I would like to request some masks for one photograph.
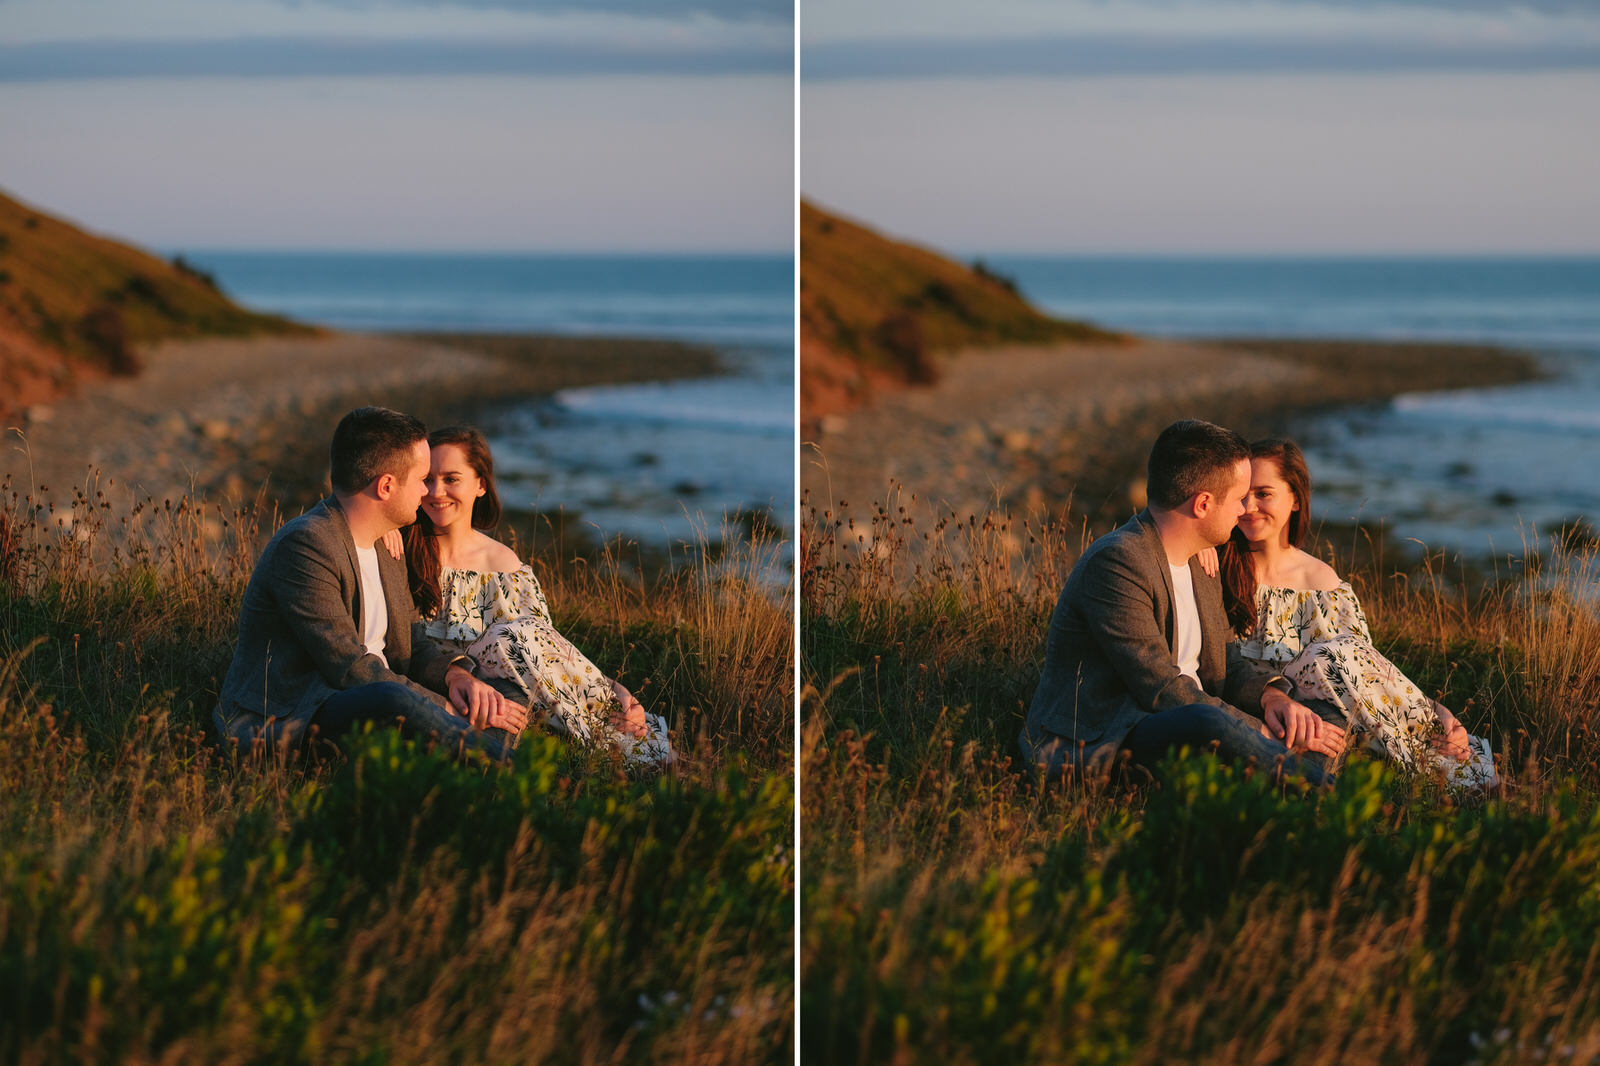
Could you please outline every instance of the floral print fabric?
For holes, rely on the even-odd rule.
[[[512,680],[527,694],[534,710],[550,729],[587,743],[603,743],[618,749],[630,764],[662,765],[673,760],[664,718],[647,714],[648,734],[638,739],[619,733],[609,722],[621,709],[612,682],[555,629],[544,594],[530,566],[524,565],[513,572],[478,572],[442,568],[440,578],[442,605],[427,627],[428,635],[475,658],[482,675]]]
[[[1440,756],[1428,747],[1438,724],[1432,701],[1372,645],[1369,624],[1350,584],[1343,582],[1333,590],[1306,590],[1260,586],[1257,590],[1257,626],[1240,647],[1244,656],[1272,664],[1296,686],[1296,697],[1322,699],[1343,711],[1353,731],[1367,734],[1369,747],[1409,767],[1438,765],[1453,785],[1484,787],[1496,781],[1488,740],[1470,737],[1471,757],[1464,762]]]

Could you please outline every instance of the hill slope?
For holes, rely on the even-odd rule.
[[[105,375],[136,373],[140,366],[138,349],[161,340],[213,335],[306,332],[310,329],[282,318],[250,312],[233,304],[208,276],[177,261],[171,263],[126,244],[93,235],[0,193],[0,410],[52,398],[70,390],[76,382]]]
[[[1009,280],[985,271],[980,264],[970,268],[928,250],[897,241],[801,201],[801,402],[806,422],[859,403],[878,386],[932,381],[936,374],[932,353],[983,345],[1108,340],[1118,336],[1083,323],[1050,318],[1028,304]]]

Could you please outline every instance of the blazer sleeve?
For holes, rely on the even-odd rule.
[[[374,682],[392,681],[416,688],[409,680],[393,672],[379,657],[365,651],[346,601],[339,574],[327,554],[316,545],[314,536],[303,528],[286,535],[278,546],[274,559],[275,581],[280,615],[327,685],[339,691]]]
[[[421,684],[440,693],[446,692],[446,674],[452,660],[458,657],[455,653],[447,652],[427,632],[426,623],[413,618],[410,629],[412,653],[409,673]]]
[[[1097,622],[1089,627],[1099,648],[1141,710],[1152,713],[1197,703],[1210,704],[1254,725],[1257,721],[1226,701],[1206,693],[1196,681],[1179,671],[1163,631],[1157,624],[1155,595],[1146,575],[1142,575],[1131,552],[1118,548],[1099,552],[1090,562],[1083,593],[1085,611]]]
[[[1227,646],[1227,667],[1225,689],[1228,701],[1238,707],[1255,708],[1259,713],[1261,705],[1261,699],[1268,682],[1282,675],[1270,666],[1244,656],[1238,642],[1230,641]]]

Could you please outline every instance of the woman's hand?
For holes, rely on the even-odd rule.
[[[1198,561],[1202,569],[1208,577],[1216,577],[1219,572],[1219,558],[1217,549],[1213,547],[1208,547],[1195,554],[1194,559]]]
[[[403,558],[403,539],[399,529],[392,529],[384,534],[381,541],[393,559],[399,560]]]
[[[1442,704],[1435,701],[1434,708],[1442,733],[1433,740],[1433,746],[1440,754],[1465,762],[1472,754],[1469,734],[1455,716]]]
[[[613,681],[613,688],[621,707],[621,712],[612,716],[610,724],[621,734],[641,739],[649,732],[643,705],[619,682]]]

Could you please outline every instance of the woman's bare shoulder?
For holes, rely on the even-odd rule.
[[[523,565],[523,561],[511,547],[491,538],[493,568],[498,571],[514,571],[520,569]]]
[[[1316,591],[1333,591],[1342,584],[1342,579],[1330,565],[1301,550],[1297,560],[1301,566],[1302,587]]]
[[[498,572],[516,571],[524,564],[512,548],[480,531],[475,545],[477,558],[480,564],[477,568],[483,571]]]

